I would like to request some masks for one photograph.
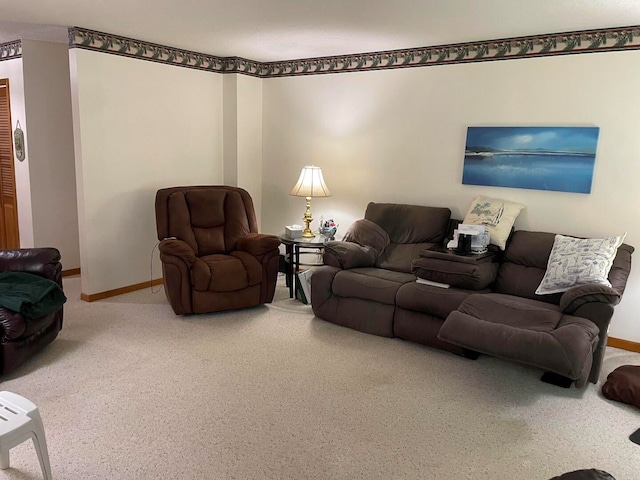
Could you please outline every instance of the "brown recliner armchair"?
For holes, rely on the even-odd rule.
[[[165,292],[175,314],[204,313],[250,307],[272,302],[277,281],[280,239],[273,235],[259,234],[252,200],[248,192],[242,188],[227,186],[190,186],[166,188],[158,191],[155,199],[156,221],[160,254],[163,270]]]
[[[4,375],[12,371],[56,338],[62,327],[63,319],[63,309],[61,305],[57,310],[35,318],[29,318],[21,313],[0,307],[0,375]],[[60,252],[55,248],[30,248],[28,249],[0,250],[0,272],[22,272],[40,276],[53,281],[62,289],[62,267],[60,261]]]

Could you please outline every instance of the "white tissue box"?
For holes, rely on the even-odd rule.
[[[285,235],[290,238],[301,238],[302,236],[303,229],[301,225],[293,225],[289,226],[285,226]]]

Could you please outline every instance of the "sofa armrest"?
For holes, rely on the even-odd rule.
[[[343,238],[343,241],[355,243],[359,245],[372,248],[376,250],[378,255],[384,251],[391,242],[389,235],[382,227],[368,219],[361,219],[355,221],[346,232]]]
[[[562,294],[560,301],[560,307],[563,312],[568,314],[572,314],[580,307],[588,303],[595,302],[604,303],[614,305],[619,303],[621,296],[616,290],[608,286],[600,284],[590,284],[586,285],[575,286]]]
[[[0,342],[14,341],[20,339],[24,334],[27,329],[27,323],[28,319],[18,312],[15,312],[6,308],[0,308]]]
[[[256,257],[259,257],[275,249],[277,249],[281,242],[277,236],[274,235],[251,233],[244,236],[238,240],[236,247],[239,250],[244,251]]]
[[[342,271],[339,267],[324,265],[314,269],[311,279],[311,288],[312,294],[311,303],[314,314],[320,318],[332,318],[336,313],[336,297],[333,293],[333,283],[336,275]]]
[[[183,261],[190,267],[196,262],[197,258],[193,249],[184,241],[176,239],[165,239],[160,242],[159,249],[160,253],[164,256],[172,256],[180,258]]]
[[[378,253],[374,248],[360,245],[356,243],[341,241],[331,241],[326,244],[324,248],[323,261],[324,264],[343,269],[347,269],[361,267],[370,267],[374,266]]]
[[[614,259],[612,267],[608,275],[608,279],[613,289],[617,291],[621,296],[624,292],[631,268],[631,259],[634,248],[627,244],[623,244],[618,248],[616,256]]]

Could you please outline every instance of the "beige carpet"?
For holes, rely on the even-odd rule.
[[[315,319],[309,307],[288,298],[288,291],[280,284],[275,302],[268,306],[226,314],[178,317],[173,314],[161,290],[157,295],[146,290],[92,303],[79,301],[79,276],[64,279],[68,297],[63,332],[45,351],[2,382],[2,388],[26,396],[39,406],[45,425],[55,479],[514,479],[547,479],[563,472],[583,468],[606,469],[619,480],[640,479],[640,447],[626,439],[640,424],[640,410],[602,398],[598,387],[590,384],[585,390],[563,389],[539,382],[540,371],[485,356],[473,361],[404,341],[371,336]],[[35,452],[29,442],[12,449],[12,469],[0,472],[0,479],[41,479]],[[602,377],[621,364],[640,364],[640,355],[609,348]]]

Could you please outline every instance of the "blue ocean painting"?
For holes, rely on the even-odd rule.
[[[462,184],[508,187],[580,193],[590,194],[595,163],[596,148],[599,131],[599,127],[468,127],[462,180]]]

